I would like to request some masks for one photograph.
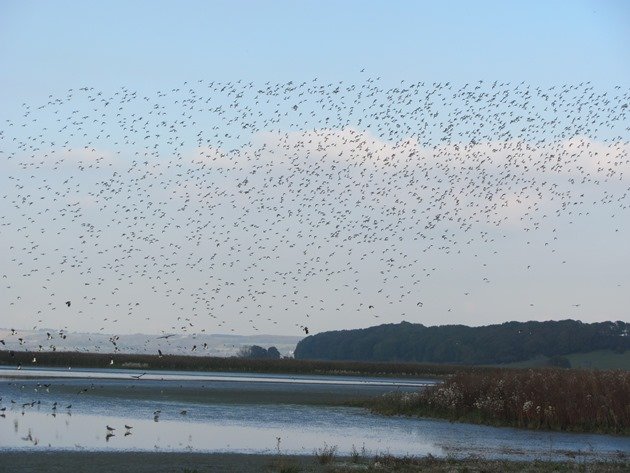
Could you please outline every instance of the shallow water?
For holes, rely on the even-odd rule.
[[[213,372],[183,371],[153,370],[149,371],[112,369],[104,370],[99,370],[80,368],[74,369],[50,368],[40,369],[36,368],[14,369],[0,367],[0,378],[18,378],[22,379],[35,378],[72,378],[133,380],[137,379],[159,381],[215,381],[271,383],[312,384],[348,385],[399,387],[420,387],[435,384],[435,380],[349,376],[274,374],[229,373]]]
[[[370,378],[344,378],[313,376],[286,376],[167,373],[154,373],[135,379],[127,371],[105,378],[110,372],[83,372],[82,377],[59,378],[59,370],[39,370],[19,379],[2,377],[16,372],[0,371],[0,407],[7,407],[0,421],[0,450],[198,451],[209,452],[278,453],[311,454],[325,444],[338,447],[339,453],[348,454],[355,448],[373,454],[456,456],[480,455],[486,458],[559,459],[574,457],[587,459],[616,457],[621,453],[630,455],[630,439],[610,436],[537,432],[461,424],[432,420],[377,416],[360,409],[325,405],[333,400],[372,396],[395,389],[414,390],[429,382]]]

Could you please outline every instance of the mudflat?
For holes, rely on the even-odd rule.
[[[325,471],[313,456],[275,456],[271,455],[218,453],[209,454],[195,453],[135,452],[73,452],[59,451],[37,452],[16,452],[0,452],[0,473],[30,472],[65,473],[93,473],[132,472],[136,473],[209,472],[268,472],[281,471],[284,466],[294,466],[293,471],[314,472]]]
[[[254,472],[285,473],[292,472],[313,473],[317,472],[342,473],[359,471],[445,473],[463,472],[510,473],[566,473],[578,471],[585,473],[620,473],[629,471],[630,463],[624,460],[606,462],[544,461],[514,461],[486,460],[477,458],[461,459],[438,459],[434,457],[414,458],[379,457],[371,458],[336,457],[322,460],[319,455],[305,456],[217,453],[213,454],[189,453],[141,452],[19,452],[0,453],[0,473],[35,473],[39,472],[56,473],[66,472],[79,473],[133,472],[138,473],[199,473],[220,472],[231,473]]]

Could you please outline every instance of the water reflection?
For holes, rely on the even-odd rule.
[[[361,446],[371,453],[386,452],[398,455],[447,455],[464,456],[473,454],[496,458],[560,458],[568,456],[594,456],[598,458],[615,455],[618,450],[628,452],[628,439],[601,436],[527,432],[510,429],[499,429],[482,426],[472,426],[425,420],[383,418],[366,414],[358,409],[299,406],[234,406],[236,412],[224,417],[221,411],[200,412],[193,418],[161,419],[68,413],[56,416],[37,410],[29,411],[11,410],[0,424],[0,443],[3,449],[33,449],[139,450],[274,453],[280,437],[283,452],[310,454],[325,443],[338,446],[341,453],[349,454],[354,446]]]
[[[387,389],[373,385],[262,383],[252,380],[233,383],[225,381],[89,380],[45,378],[39,379],[0,380],[0,407],[6,408],[0,420],[0,449],[34,450],[75,449],[117,451],[185,451],[208,452],[275,453],[279,443],[284,453],[309,454],[326,444],[337,445],[341,454],[350,454],[354,446],[370,453],[388,453],[399,455],[467,456],[471,454],[489,458],[562,459],[571,456],[586,458],[611,458],[620,451],[630,454],[630,441],[626,438],[608,436],[534,432],[450,423],[439,421],[374,416],[361,409],[318,405],[311,402],[300,404],[296,400],[354,396],[361,392],[371,395]]]

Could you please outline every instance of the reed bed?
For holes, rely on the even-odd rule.
[[[368,407],[373,411],[381,414],[438,417],[453,420],[532,429],[606,433],[630,435],[630,372],[622,370],[604,371],[545,369],[516,370],[512,369],[474,370],[460,371],[447,378],[444,383],[413,393],[393,393],[370,401]]]
[[[373,362],[347,361],[303,360],[290,358],[280,359],[254,359],[235,357],[218,357],[171,355],[162,356],[146,354],[119,354],[72,352],[40,352],[0,350],[0,366],[87,368],[109,369],[132,368],[143,370],[151,370],[155,369],[168,370],[269,373],[342,375],[357,376],[363,375],[407,377],[444,377],[466,367],[453,365],[422,363]]]

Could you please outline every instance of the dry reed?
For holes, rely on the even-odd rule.
[[[571,431],[611,433],[626,435],[630,433],[630,372],[621,370],[601,371],[551,369],[523,370],[498,369],[461,371],[448,378],[444,383],[415,393],[399,393],[384,396],[373,401],[369,407],[378,413],[428,416],[524,428]]]

